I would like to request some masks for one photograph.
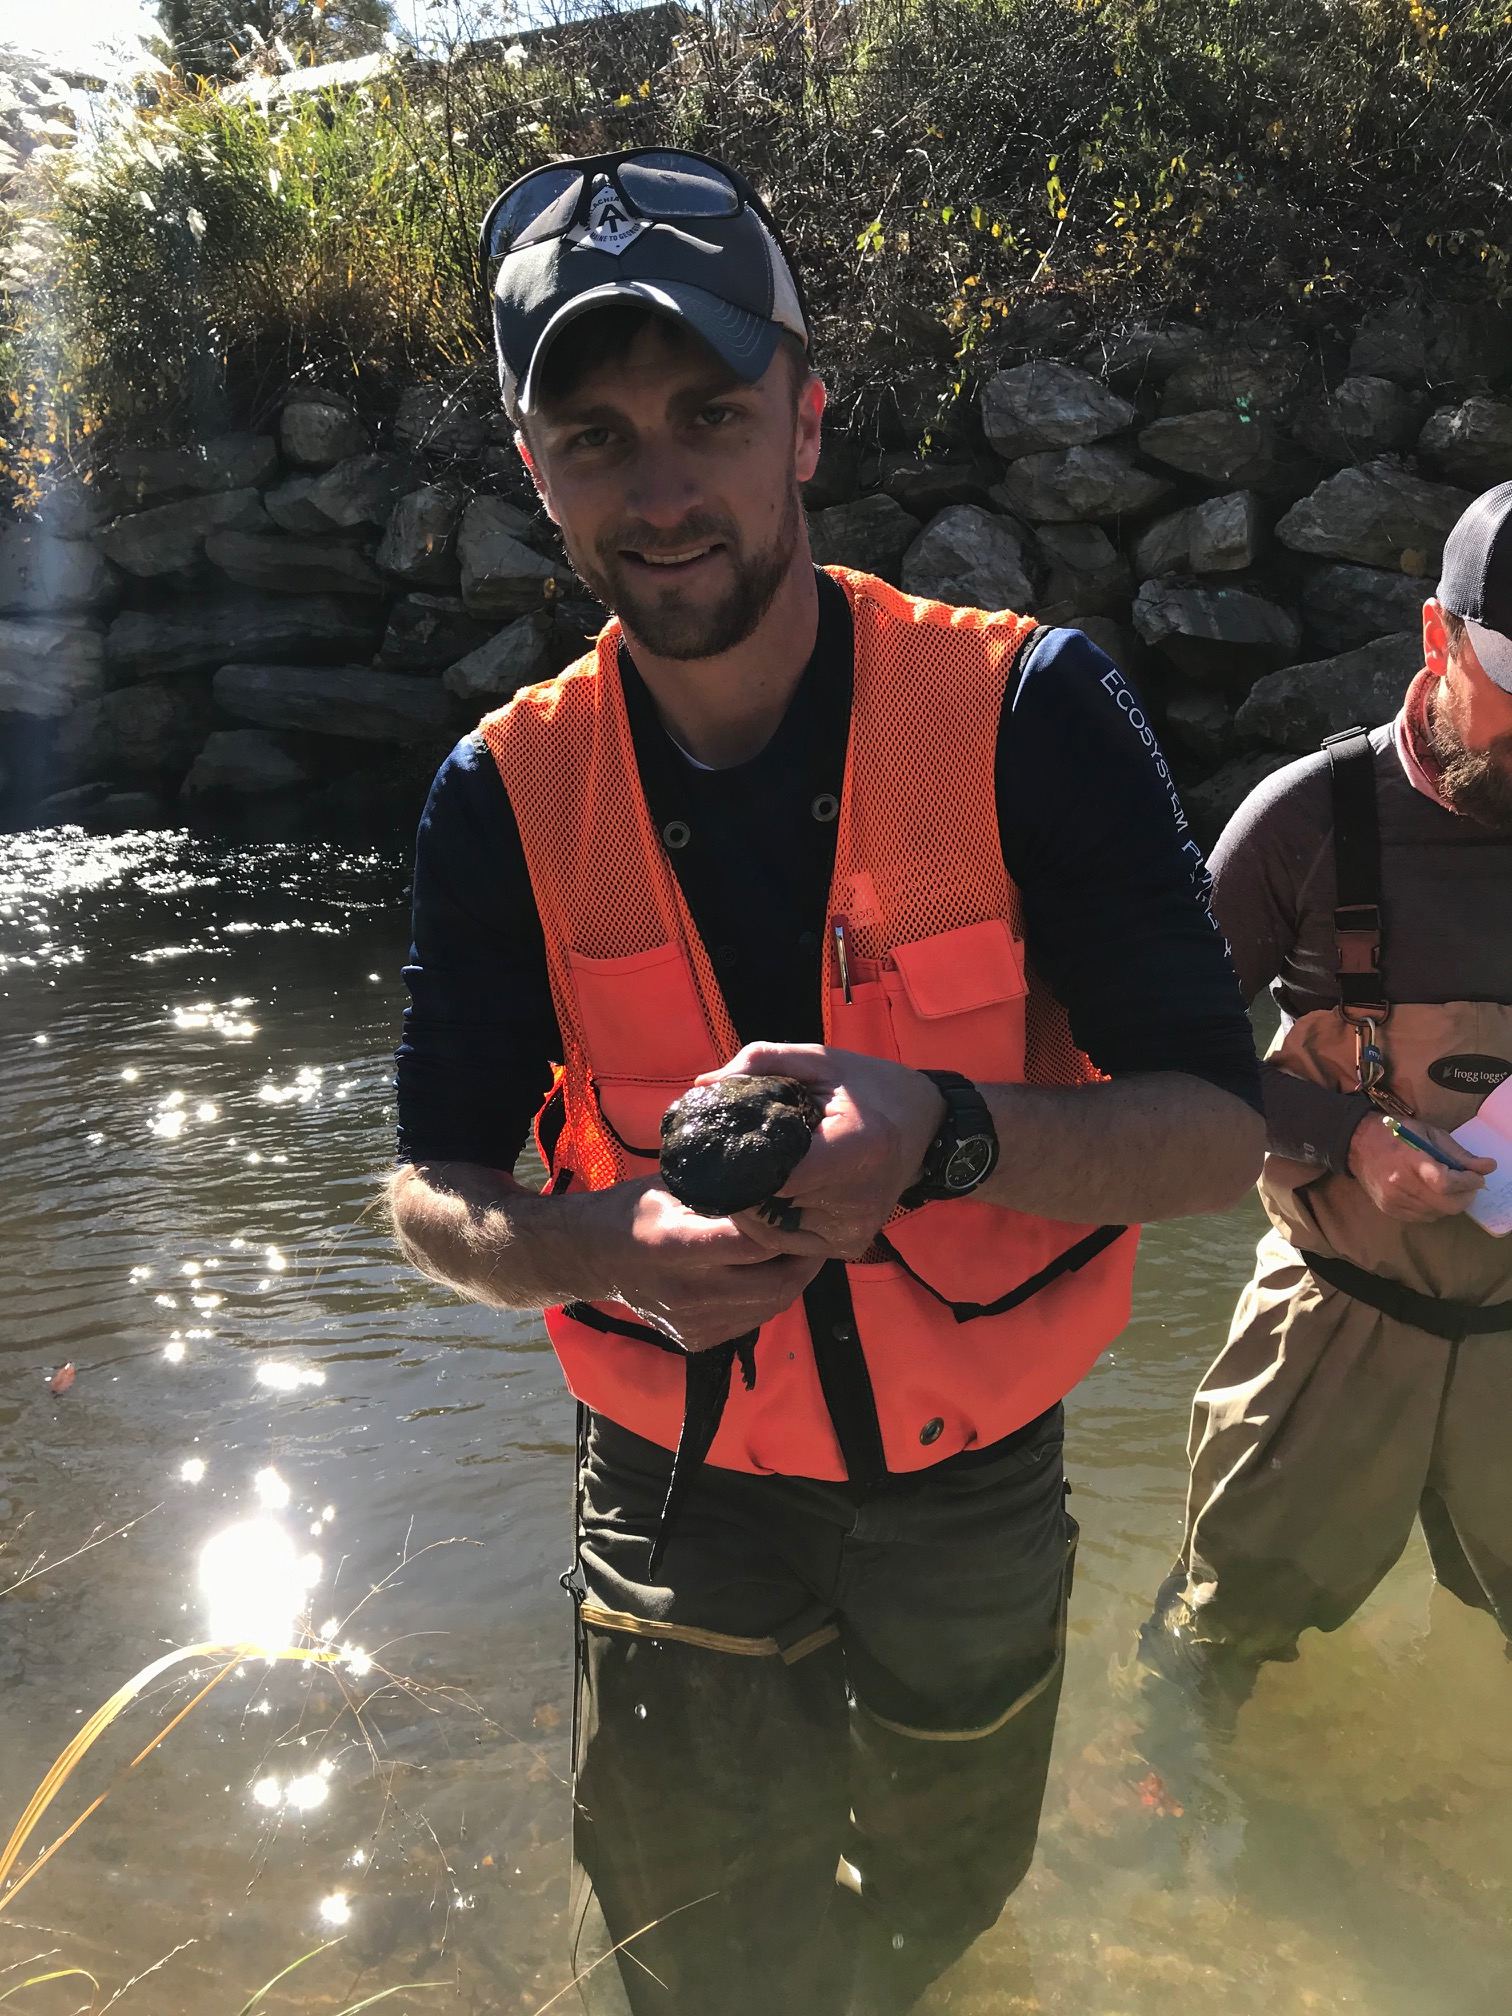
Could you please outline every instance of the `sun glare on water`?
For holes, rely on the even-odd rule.
[[[323,1567],[318,1556],[300,1551],[287,1531],[271,1518],[252,1518],[223,1529],[206,1544],[200,1556],[198,1584],[209,1609],[208,1638],[216,1644],[245,1646],[273,1654],[293,1644],[299,1635],[308,1597],[320,1578]]]

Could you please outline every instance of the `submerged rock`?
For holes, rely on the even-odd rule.
[[[737,1076],[693,1088],[670,1106],[662,1120],[661,1173],[669,1192],[688,1208],[704,1216],[722,1216],[752,1208],[775,1196],[807,1152],[823,1110],[811,1090],[791,1079],[773,1076]]]

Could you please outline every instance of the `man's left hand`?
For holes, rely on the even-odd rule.
[[[813,1089],[824,1110],[810,1149],[780,1193],[801,1209],[801,1223],[791,1231],[780,1230],[753,1211],[738,1215],[735,1222],[753,1238],[780,1252],[856,1260],[867,1250],[906,1190],[918,1177],[926,1151],[945,1118],[945,1101],[935,1084],[921,1072],[895,1062],[821,1045],[749,1044],[718,1071],[705,1074],[698,1082],[707,1084],[732,1075],[772,1075],[792,1078]]]

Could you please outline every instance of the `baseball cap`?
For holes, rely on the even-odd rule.
[[[556,164],[508,190],[489,215],[529,212],[531,182],[539,182],[543,215],[503,248],[491,298],[502,401],[513,418],[526,417],[535,409],[541,363],[558,334],[574,320],[603,306],[632,302],[687,325],[747,383],[759,379],[771,363],[783,330],[808,347],[809,332],[796,277],[754,191],[736,172],[713,160],[677,150],[629,150],[624,154]],[[709,214],[717,202],[728,214]]]
[[[1490,680],[1512,694],[1512,480],[1478,496],[1458,520],[1446,542],[1436,599],[1465,621],[1477,658]]]

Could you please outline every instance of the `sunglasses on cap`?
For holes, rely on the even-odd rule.
[[[479,230],[480,264],[567,234],[586,223],[595,188],[602,182],[610,183],[631,215],[648,223],[734,217],[747,207],[757,215],[781,245],[781,239],[762,200],[744,179],[711,158],[680,149],[635,149],[539,167],[513,183],[491,205]]]

